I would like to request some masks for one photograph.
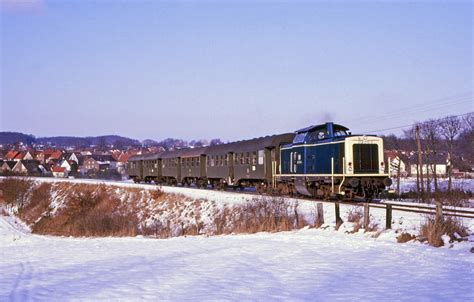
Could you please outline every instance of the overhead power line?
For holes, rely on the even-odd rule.
[[[362,133],[367,134],[374,133],[391,130],[399,129],[403,128],[410,127],[416,124],[417,123],[409,123],[411,124],[407,124],[393,127],[381,129],[376,130],[362,131]],[[470,112],[466,113],[457,115],[452,115],[450,116],[458,117],[465,116],[470,114],[474,114],[474,112]]]
[[[388,114],[375,116],[365,116],[350,120],[346,122],[356,121],[360,123],[371,123],[389,118],[394,118],[399,116],[410,115],[414,113],[424,112],[432,110],[440,109],[444,107],[450,106],[459,105],[464,103],[473,102],[472,92],[467,92],[456,95],[414,105],[389,112]]]

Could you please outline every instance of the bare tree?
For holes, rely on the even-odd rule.
[[[462,125],[461,121],[458,117],[454,116],[449,116],[441,120],[441,133],[444,137],[446,141],[448,149],[448,192],[450,192],[452,188],[452,171],[454,158],[453,154],[453,150],[455,141],[455,139],[460,133]]]
[[[462,120],[463,120],[463,127],[465,131],[474,131],[474,112],[471,112],[465,115],[464,116]]]
[[[434,186],[435,192],[438,192],[437,167],[437,163],[436,161],[440,143],[441,139],[440,130],[440,120],[431,119],[430,120],[423,122],[421,126],[421,132],[423,139],[425,142],[426,157],[428,161],[427,163],[427,190],[430,191],[429,182],[429,169],[433,174]]]

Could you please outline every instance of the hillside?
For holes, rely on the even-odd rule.
[[[64,146],[76,146],[105,145],[118,145],[125,146],[140,145],[140,142],[138,140],[116,135],[103,135],[105,136],[85,137],[62,136],[52,137],[40,137],[35,140],[37,144],[47,145]]]
[[[83,147],[93,145],[135,146],[142,144],[138,140],[116,135],[92,136],[88,137],[62,136],[46,137],[37,137],[17,132],[0,132],[0,145],[2,145],[21,143],[28,145],[33,143],[43,145],[50,145],[59,147],[74,146]]]
[[[25,134],[17,132],[0,132],[0,145],[9,144],[14,144],[20,142],[24,143],[25,144],[30,144],[35,142],[36,138],[32,135]]]

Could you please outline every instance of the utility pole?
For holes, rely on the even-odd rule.
[[[416,131],[416,136],[418,155],[418,165],[419,169],[421,186],[420,185],[421,191],[421,198],[424,202],[424,188],[423,173],[422,166],[423,168],[422,159],[421,149],[420,136],[420,132],[419,134],[420,128],[417,124],[415,129]]]

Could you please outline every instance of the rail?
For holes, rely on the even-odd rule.
[[[437,218],[440,218],[444,216],[463,218],[474,219],[474,209],[467,209],[469,208],[462,209],[449,206],[444,206],[439,203],[435,205],[419,205],[395,203],[391,202],[375,203],[344,202],[335,201],[335,208],[336,222],[342,222],[340,215],[340,204],[348,204],[356,206],[364,206],[364,225],[368,227],[370,214],[370,208],[386,209],[386,229],[391,229],[393,213],[393,211],[398,211],[422,214],[433,215]]]

